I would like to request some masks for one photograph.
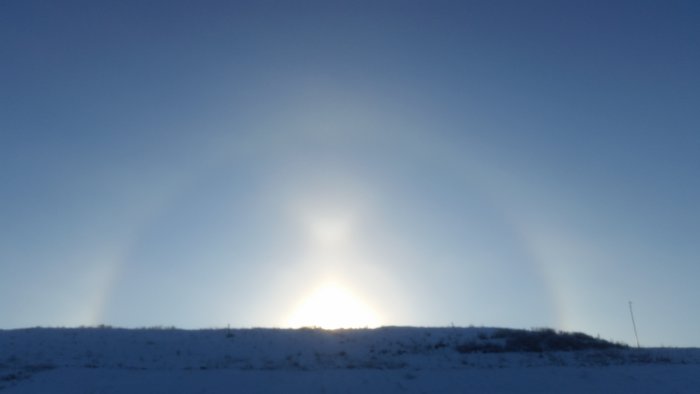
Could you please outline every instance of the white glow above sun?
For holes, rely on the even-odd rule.
[[[289,326],[294,328],[305,327],[318,327],[326,329],[376,327],[380,326],[380,320],[372,308],[367,305],[345,288],[332,283],[322,286],[313,292],[296,307],[289,321]]]
[[[352,221],[349,217],[337,215],[339,216],[317,216],[307,219],[306,224],[307,229],[312,246],[319,251],[330,249],[337,249],[345,247],[351,238],[352,226]]]

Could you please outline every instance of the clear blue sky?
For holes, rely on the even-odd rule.
[[[126,326],[173,325],[185,327],[290,325],[290,316],[320,288],[331,286],[336,310],[351,310],[341,301],[372,311],[378,325],[486,325],[576,330],[634,343],[627,301],[633,301],[642,345],[700,345],[700,5],[694,1],[359,1],[278,2],[264,1],[28,1],[2,1],[0,12],[0,327],[99,324]]]

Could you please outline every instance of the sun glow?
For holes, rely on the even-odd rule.
[[[320,327],[326,329],[376,327],[380,326],[380,321],[373,309],[343,287],[331,283],[318,288],[299,304],[289,320],[289,326],[294,328],[303,327]]]
[[[305,234],[305,250],[298,269],[306,274],[301,284],[311,283],[314,287],[308,288],[293,306],[285,322],[287,327],[318,327],[326,329],[376,327],[380,326],[380,319],[374,309],[358,292],[347,285],[372,275],[362,271],[368,259],[362,255],[362,242],[357,236],[357,227],[361,225],[361,210],[355,198],[320,198],[313,196],[296,203],[294,211],[303,234]]]
[[[351,226],[349,218],[314,218],[314,220],[310,220],[308,226],[311,239],[318,248],[338,248],[348,241]]]

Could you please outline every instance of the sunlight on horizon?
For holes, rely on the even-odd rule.
[[[305,298],[295,309],[287,323],[290,328],[313,327],[319,327],[325,329],[356,328],[374,328],[381,325],[380,319],[375,311],[368,305],[346,288],[333,283],[329,283],[318,288]]]
[[[306,201],[297,212],[300,228],[307,236],[307,247],[303,261],[314,267],[313,271],[320,275],[313,279],[309,279],[310,286],[295,303],[285,322],[286,326],[294,328],[307,327],[317,327],[326,329],[377,327],[381,324],[375,309],[349,284],[358,279],[346,273],[357,270],[357,262],[363,260],[355,254],[360,246],[354,236],[361,224],[361,216],[356,206],[317,196]]]

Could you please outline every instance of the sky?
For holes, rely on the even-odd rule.
[[[629,306],[631,300],[642,346],[700,346],[700,110],[700,5],[693,1],[68,1],[9,1],[0,2],[0,328],[84,325],[210,327],[372,327],[384,325],[546,327],[583,332],[635,344]]]

